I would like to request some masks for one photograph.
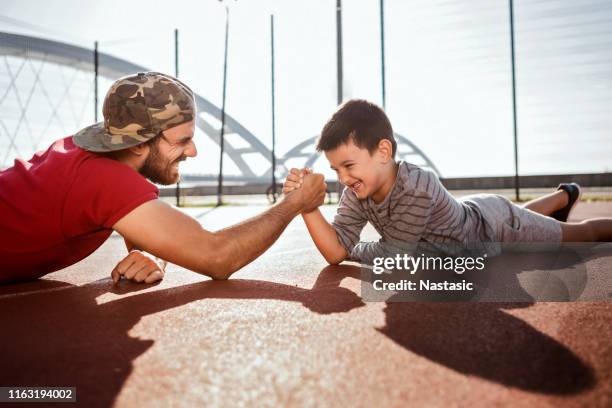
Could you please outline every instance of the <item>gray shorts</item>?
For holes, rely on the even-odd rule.
[[[561,223],[554,219],[524,208],[513,203],[504,196],[492,194],[476,194],[461,199],[479,210],[487,227],[489,239],[499,242],[527,242],[560,243],[562,239]]]

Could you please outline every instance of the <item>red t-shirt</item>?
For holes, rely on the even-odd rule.
[[[28,161],[17,159],[14,166],[0,172],[0,281],[33,279],[74,264],[92,253],[110,236],[114,224],[133,209],[147,201],[158,198],[159,190],[137,172],[125,164],[84,150],[74,144],[70,136],[53,143],[47,151],[37,153]]]

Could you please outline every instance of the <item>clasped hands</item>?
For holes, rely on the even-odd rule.
[[[322,174],[313,173],[312,168],[305,168],[299,169],[295,168],[291,168],[287,177],[284,182],[282,191],[285,196],[289,196],[296,193],[304,191],[308,189],[317,188],[317,195],[315,200],[309,204],[304,206],[302,210],[303,213],[308,213],[313,211],[323,203],[327,187]]]

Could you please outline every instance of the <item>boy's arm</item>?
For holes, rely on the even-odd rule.
[[[302,216],[310,234],[316,246],[328,263],[333,264],[337,264],[346,259],[348,253],[340,243],[337,236],[336,231],[328,221],[324,218],[319,209],[316,210],[309,213],[303,213]]]
[[[316,246],[327,262],[333,265],[338,264],[350,256],[350,259],[365,264],[372,265],[375,258],[380,257],[392,257],[399,253],[411,253],[414,245],[384,242],[380,241],[376,242],[358,242],[349,255],[346,250],[341,244],[338,238],[335,228],[326,220],[318,209],[309,213],[303,213],[302,216],[305,222],[309,232]]]
[[[359,242],[354,248],[350,255],[352,259],[358,259],[362,264],[373,265],[375,258],[379,258],[394,257],[398,254],[406,254],[413,255],[416,244],[397,242],[384,242],[382,239],[376,242]]]
[[[309,232],[317,248],[329,264],[338,264],[347,258],[348,252],[341,243],[335,229],[323,216],[318,208],[310,212],[303,212],[302,216]],[[287,194],[301,187],[304,175],[312,173],[312,169],[308,168],[298,169],[293,167],[289,172],[283,186],[283,193]]]
[[[340,199],[339,206],[332,225],[326,220],[318,209],[310,212],[303,212],[302,215],[311,236],[315,244],[328,263],[337,264],[351,256],[351,260],[361,260],[353,255],[352,250],[359,241],[359,235],[367,220],[363,215],[356,197],[345,190]],[[283,186],[283,193],[287,194],[301,187],[305,174],[311,174],[312,170],[308,168],[301,169],[291,168]]]

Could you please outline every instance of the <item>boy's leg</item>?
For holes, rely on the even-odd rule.
[[[525,208],[543,215],[549,216],[554,212],[568,205],[569,201],[569,197],[566,191],[562,190],[558,190],[554,192],[530,201],[524,204],[523,207]]]
[[[612,218],[596,218],[594,219],[589,219],[579,223],[560,223],[562,228],[562,242],[612,242]]]

